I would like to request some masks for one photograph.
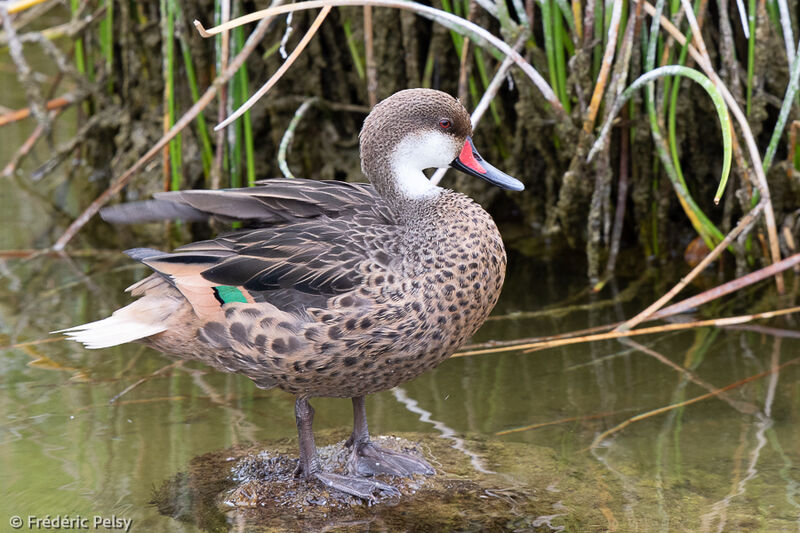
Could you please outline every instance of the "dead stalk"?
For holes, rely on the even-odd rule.
[[[44,127],[40,124],[38,124],[32,133],[22,144],[8,163],[0,173],[0,177],[10,177],[15,171],[21,159],[28,154],[38,140],[44,132]],[[61,110],[56,110],[50,113],[50,119],[53,120]]]
[[[588,415],[570,417],[557,420],[533,424],[501,431],[495,433],[495,436],[500,436],[551,426],[580,421],[584,421],[608,417],[631,410],[630,408],[620,410]]]
[[[16,67],[17,76],[24,89],[32,113],[40,125],[48,132],[51,127],[43,99],[38,86],[34,79],[32,70],[28,64],[22,52],[22,44],[18,38],[6,5],[0,3],[0,15],[6,35],[8,39],[9,53]]]
[[[756,221],[758,215],[764,207],[765,203],[763,198],[753,209],[740,219],[736,227],[731,230],[720,243],[703,258],[691,271],[666,293],[640,313],[616,328],[615,331],[621,332],[629,330],[644,321],[648,319],[668,302],[696,277],[732,243],[738,235]]]
[[[800,254],[795,254],[778,262],[733,280],[667,307],[656,313],[653,317],[669,316],[687,311],[709,301],[740,290],[745,287],[768,278],[775,275],[776,271],[783,271],[796,266],[800,264]]]
[[[0,127],[26,118],[31,115],[31,109],[29,107],[9,112],[1,116],[0,117]],[[63,108],[76,102],[76,98],[75,95],[67,94],[67,95],[55,98],[47,101],[44,107],[46,110],[50,111]]]
[[[369,103],[371,108],[377,104],[377,91],[378,87],[377,74],[377,69],[374,56],[374,34],[373,29],[372,10],[372,6],[364,6],[363,10],[364,22],[365,54],[365,67],[367,82],[367,90]]]
[[[800,311],[800,306],[761,313],[695,321],[684,323],[667,324],[634,330],[622,331],[613,330],[609,332],[576,337],[560,338],[529,343],[456,353],[453,357],[460,357],[522,350],[525,353],[556,347],[587,342],[591,342],[674,331],[693,329],[701,327],[722,327],[741,324],[758,319],[772,318],[794,313]],[[609,326],[600,326],[592,329],[604,329]]]
[[[589,134],[592,130],[602,100],[616,48],[617,38],[622,9],[624,2],[615,2],[609,27],[607,45],[603,57],[600,72],[598,76],[598,80],[595,85],[588,110],[584,122],[584,131]]]
[[[215,159],[211,174],[211,189],[218,189],[221,187],[225,147],[225,132],[218,130],[215,136]],[[223,121],[227,112],[228,92],[229,85],[226,83],[219,86],[219,91],[217,115],[218,122]],[[219,59],[219,67],[220,71],[224,71],[228,65],[230,46],[229,40],[231,36],[226,32],[221,37]],[[226,0],[221,3],[221,23],[226,23],[230,18],[230,1]]]
[[[263,86],[256,91],[248,100],[229,116],[215,127],[215,131],[220,131],[250,109],[255,103],[275,85],[296,60],[300,55],[313,37],[332,8],[329,6],[324,6],[310,27],[296,47],[289,56]]]
[[[119,393],[110,399],[109,404],[114,403],[123,396],[140,385],[172,369],[182,366],[185,361],[180,360],[166,365],[146,376],[141,378],[124,389]]]

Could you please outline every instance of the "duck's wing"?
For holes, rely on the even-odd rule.
[[[154,200],[127,203],[108,207],[101,210],[101,216],[108,222],[128,224],[174,219],[178,220],[199,221],[212,217],[225,221],[243,221],[253,226],[265,226],[282,222],[325,216],[335,218],[342,216],[353,217],[362,222],[386,223],[392,220],[391,212],[370,184],[349,182],[275,178],[261,181],[254,187],[234,189],[177,191],[157,193]]]
[[[284,312],[301,313],[310,308],[323,308],[330,298],[355,291],[364,283],[367,276],[394,270],[392,243],[397,241],[395,224],[354,224],[352,220],[336,219],[322,215],[313,219],[230,233],[211,240],[188,244],[168,254],[142,248],[130,251],[129,255],[146,264],[170,281],[187,299],[200,317],[209,318],[222,312],[222,305],[233,302],[268,302]]]

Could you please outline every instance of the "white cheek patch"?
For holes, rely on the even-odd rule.
[[[395,147],[391,157],[392,170],[399,190],[408,198],[419,198],[428,197],[439,193],[441,188],[431,183],[422,171],[422,169],[447,167],[458,154],[461,147],[454,138],[446,134],[433,131],[428,131],[406,135]]]

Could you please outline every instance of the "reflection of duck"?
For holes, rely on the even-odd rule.
[[[162,193],[152,203],[123,205],[106,212],[107,217],[133,222],[155,217],[193,218],[210,215],[253,222],[258,228],[235,231],[212,240],[193,243],[166,254],[149,248],[126,252],[156,272],[128,289],[139,299],[105,319],[66,330],[67,335],[93,349],[137,341],[181,358],[201,361],[221,370],[245,374],[263,389],[276,386],[297,396],[295,409],[300,443],[299,473],[341,491],[370,500],[379,492],[395,492],[390,486],[363,477],[380,473],[398,475],[434,472],[422,459],[379,448],[370,442],[363,396],[394,387],[441,363],[477,330],[497,301],[504,278],[506,258],[501,238],[492,218],[467,196],[432,185],[421,170],[450,165],[506,189],[523,190],[523,184],[484,162],[472,145],[470,116],[456,99],[437,90],[416,89],[401,91],[377,105],[366,120],[360,137],[363,170],[372,185],[277,178],[248,189]],[[312,429],[313,410],[307,401],[310,397],[352,397],[355,423],[348,445],[353,447],[348,476],[324,472],[319,467]]]

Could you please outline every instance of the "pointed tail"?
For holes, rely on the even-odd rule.
[[[101,320],[53,332],[51,333],[63,333],[72,340],[80,342],[90,349],[100,349],[130,342],[163,332],[168,329],[167,320],[171,313],[177,309],[179,302],[172,298],[144,297],[114,312],[111,316]]]

